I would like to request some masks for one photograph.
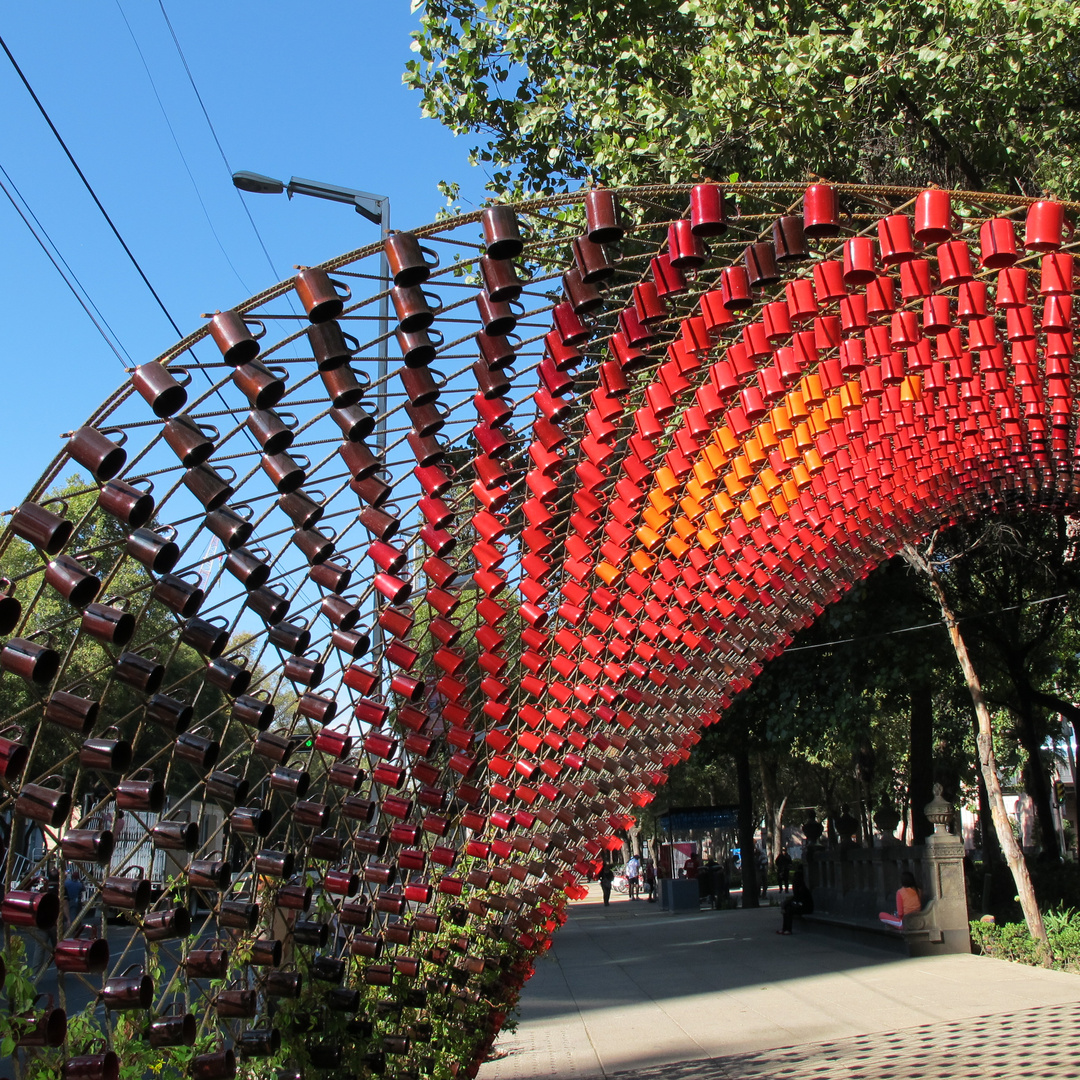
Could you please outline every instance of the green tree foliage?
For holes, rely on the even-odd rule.
[[[809,170],[829,179],[878,183],[922,183],[1035,193],[1043,187],[1070,198],[1080,191],[1074,148],[1080,144],[1080,92],[1074,66],[1080,47],[1080,8],[1068,0],[927,0],[921,4],[804,0],[413,0],[421,21],[404,81],[423,93],[423,111],[458,132],[479,136],[473,159],[488,169],[493,193],[554,192],[593,179],[612,185],[689,181],[694,178],[802,179]]]
[[[659,791],[656,807],[730,802],[736,799],[729,756],[738,745],[746,745],[755,757],[762,782],[754,800],[769,821],[785,802],[790,807],[817,806],[834,817],[843,803],[864,812],[867,832],[873,812],[887,806],[904,817],[912,768],[908,735],[912,685],[931,684],[935,726],[932,752],[934,775],[954,798],[962,784],[975,782],[970,706],[938,614],[925,598],[914,575],[894,559],[858,583],[797,638],[783,654],[768,663],[749,689],[736,698],[721,723],[707,730],[690,760],[674,769],[667,788]],[[910,807],[917,816],[922,803]]]
[[[226,696],[202,679],[206,661],[194,649],[175,641],[179,619],[149,596],[154,580],[138,561],[122,556],[127,533],[117,520],[95,509],[97,493],[76,473],[46,496],[64,501],[67,519],[79,523],[66,549],[103,580],[97,602],[124,608],[139,617],[134,638],[123,649],[103,644],[81,631],[81,613],[44,582],[45,557],[32,546],[16,538],[4,554],[2,574],[15,582],[15,594],[29,613],[21,636],[42,636],[65,660],[54,688],[37,688],[11,674],[0,680],[0,715],[32,732],[37,728],[44,700],[56,688],[102,702],[93,734],[99,736],[112,725],[135,746],[137,761],[149,761],[174,740],[173,734],[145,718],[146,695],[112,678],[115,659],[123,651],[145,651],[167,665],[161,692],[193,701],[195,709],[193,728],[204,722],[219,739],[228,718]],[[67,730],[42,721],[26,776],[40,776],[56,771],[74,777],[81,738]],[[203,777],[193,766],[178,760],[168,768],[167,785],[170,794],[178,797],[193,789]],[[99,781],[116,779],[83,774],[75,798],[101,787]],[[243,653],[252,661],[252,643],[239,640],[231,644],[228,654]],[[222,748],[225,755],[238,746],[242,737],[234,725]],[[278,709],[295,706],[296,698],[283,686]],[[168,754],[153,766],[159,776],[165,775]],[[254,684],[261,682],[263,672],[252,662]]]
[[[943,534],[933,548],[942,568],[939,578],[955,610],[964,618],[964,632],[989,700],[1008,714],[1007,739],[1003,744],[1003,763],[1010,765],[1008,746],[1013,739],[1023,750],[1022,764],[1025,785],[1034,802],[1045,852],[1057,852],[1058,842],[1051,806],[1049,775],[1043,749],[1060,730],[1056,713],[1070,711],[1080,691],[1080,640],[1072,597],[1080,576],[1080,556],[1075,519],[1045,516],[999,519],[981,527],[958,527]]]

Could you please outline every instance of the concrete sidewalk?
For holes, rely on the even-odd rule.
[[[597,896],[571,904],[569,919],[524,990],[519,1030],[500,1039],[495,1052],[504,1056],[483,1065],[479,1080],[524,1080],[535,1077],[584,1078],[631,1072],[667,1080],[688,1077],[914,1077],[929,1076],[1076,1076],[1072,1044],[1080,1013],[1080,977],[967,955],[914,960],[800,931],[788,938],[776,935],[780,920],[778,908],[665,915],[656,905],[617,898],[605,909]],[[983,1051],[993,1056],[980,1069],[973,1066]]]

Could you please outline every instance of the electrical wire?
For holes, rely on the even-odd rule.
[[[0,172],[6,182],[0,181],[0,188],[57,272],[111,350],[125,367],[131,363],[130,355],[54,242],[4,167],[0,163]],[[12,190],[19,199],[17,203]]]
[[[193,91],[198,101],[219,153],[231,179],[233,170],[216,131],[170,19],[164,5],[164,0],[158,0],[159,7]],[[248,207],[238,189],[234,189],[247,217],[273,275],[276,280],[280,280],[281,276],[278,272]]]
[[[101,202],[92,186],[81,169],[3,38],[0,35],[0,45],[41,114],[85,187],[129,259],[177,335],[183,338],[183,333],[162,300]]]
[[[152,73],[130,23],[119,0],[114,0],[141,61],[161,113],[192,186],[210,230],[222,254],[244,291],[249,293],[252,291],[244,280],[228,253],[214,225],[193,173],[181,146],[172,123],[166,110]]]
[[[4,40],[0,35],[0,45],[44,118],[53,134],[114,234],[175,332],[180,337],[184,337],[183,333],[153,286],[112,220],[51,119]],[[254,449],[258,449],[258,444],[245,426],[243,433],[247,441]],[[199,368],[208,382],[213,382],[209,373],[199,364]],[[219,389],[214,393],[227,409],[227,403]]]
[[[786,648],[784,654],[827,648],[835,645],[882,639],[890,636],[944,626],[943,619],[931,622],[874,634],[835,640],[826,642]],[[1070,595],[1066,593],[1008,606],[985,612],[959,617],[956,622],[965,622],[985,618],[1005,612],[1018,610],[1067,598]]]

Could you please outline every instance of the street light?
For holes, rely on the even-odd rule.
[[[290,199],[295,195],[304,195],[352,205],[357,212],[371,222],[380,226],[382,241],[386,241],[390,231],[390,198],[385,196],[293,176],[287,183],[265,175],[247,171],[239,171],[232,174],[233,185],[240,190],[260,194],[287,194]],[[380,258],[380,278],[382,285],[382,295],[379,304],[379,339],[377,356],[376,425],[376,445],[382,457],[386,448],[386,428],[389,319],[389,300],[390,276],[385,249]]]

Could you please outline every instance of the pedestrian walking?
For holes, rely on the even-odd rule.
[[[609,906],[613,879],[614,879],[614,874],[610,866],[605,862],[598,876],[599,882],[601,886],[604,906]]]
[[[640,861],[636,855],[632,855],[630,859],[626,864],[625,873],[627,879],[628,895],[630,900],[640,899],[639,888]]]
[[[645,886],[648,892],[648,902],[652,903],[656,903],[656,888],[657,882],[655,865],[652,859],[646,859],[644,865],[644,878]]]
[[[774,864],[777,875],[778,886],[783,893],[788,892],[790,886],[789,881],[792,864],[792,860],[788,852],[786,847],[782,847],[779,853],[774,860]]]
[[[74,867],[70,867],[64,881],[63,890],[64,909],[63,916],[65,928],[70,926],[81,910],[84,893],[84,886],[81,880],[79,870]]]

